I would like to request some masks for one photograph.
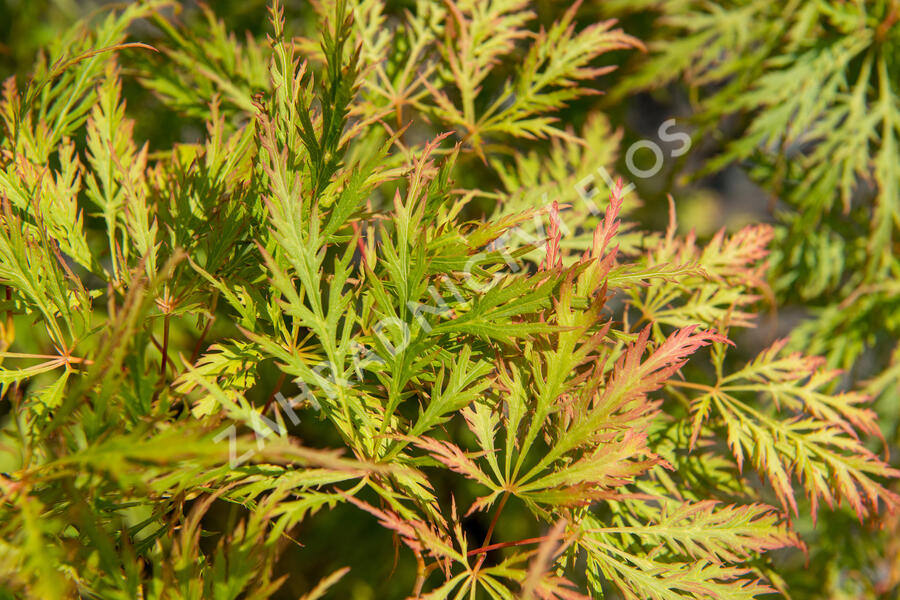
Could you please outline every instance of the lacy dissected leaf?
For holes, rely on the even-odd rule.
[[[721,377],[715,386],[697,386],[703,393],[692,399],[693,439],[701,435],[705,421],[709,418],[725,427],[729,445],[740,467],[746,458],[767,477],[783,506],[797,513],[798,508],[793,489],[793,479],[797,479],[810,501],[815,516],[820,499],[832,506],[836,500],[845,500],[860,517],[878,509],[879,502],[894,508],[899,498],[879,481],[896,476],[897,471],[880,459],[859,440],[857,432],[878,434],[872,411],[859,406],[866,399],[857,393],[829,394],[822,389],[835,378],[836,372],[820,369],[821,361],[802,357],[798,354],[785,355],[781,353],[783,342],[762,353],[743,369]],[[753,400],[766,395],[772,400],[774,410],[768,410]]]
[[[614,30],[612,21],[595,23],[576,33],[574,21],[579,4],[575,4],[546,31],[542,30],[529,42],[528,52],[499,96],[485,103],[481,96],[484,81],[497,65],[513,56],[517,43],[532,36],[525,27],[535,16],[524,0],[492,0],[482,4],[467,1],[447,3],[447,18],[440,50],[450,70],[446,77],[432,78],[428,86],[435,103],[434,117],[464,131],[466,139],[480,153],[485,140],[497,135],[527,138],[566,137],[566,133],[554,125],[556,119],[548,114],[557,111],[570,101],[594,90],[583,86],[584,81],[608,71],[608,67],[593,66],[594,59],[609,51],[638,46],[640,42],[618,30]],[[459,102],[452,101],[447,88],[451,85],[458,91]]]

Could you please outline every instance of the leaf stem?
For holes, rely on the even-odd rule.
[[[509,492],[507,490],[502,496],[498,504],[482,545],[482,548],[488,547],[497,522],[502,511],[509,496]],[[477,572],[486,558],[486,551],[480,558],[474,569]],[[472,556],[475,552],[469,552],[468,555]]]
[[[552,538],[548,535],[540,536],[541,537],[529,538],[511,542],[502,542],[482,547],[468,551],[467,556],[472,556],[478,554],[483,554],[493,550],[524,545],[537,544]]]
[[[160,368],[160,378],[163,382],[165,380],[166,370],[168,359],[169,327],[170,329],[170,315],[166,314],[164,318],[164,323],[163,340],[161,349],[162,357]]]

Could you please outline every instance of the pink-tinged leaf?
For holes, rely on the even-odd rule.
[[[723,383],[727,383],[727,389],[737,392],[759,392],[768,395],[778,408],[800,413],[806,412],[826,423],[837,425],[847,434],[858,439],[857,431],[883,439],[874,410],[860,406],[870,401],[868,396],[855,392],[829,393],[821,391],[840,375],[840,371],[823,368],[825,360],[820,357],[807,357],[798,352],[783,354],[787,339],[777,341],[762,352],[743,369],[723,379]]]
[[[498,489],[495,483],[482,471],[471,457],[466,454],[456,445],[450,442],[436,440],[428,436],[409,440],[416,446],[426,451],[434,458],[455,472],[459,473],[491,489]]]
[[[547,271],[554,270],[558,270],[562,268],[562,257],[560,253],[560,243],[562,236],[560,228],[559,205],[555,200],[549,213],[550,219],[550,227],[546,247],[546,253],[545,258],[541,265],[541,269]]]
[[[404,543],[412,550],[418,553],[427,552],[433,556],[447,563],[451,561],[466,562],[461,553],[454,549],[449,537],[441,533],[421,520],[405,518],[390,510],[381,510],[348,494],[340,492],[344,499],[377,518],[382,526],[398,534]]]
[[[620,222],[619,215],[623,201],[623,179],[618,178],[610,193],[610,200],[602,223],[598,224],[593,234],[592,247],[582,255],[582,262],[595,261],[579,276],[579,293],[586,295],[590,295],[606,284],[607,277],[615,264],[618,251],[617,245],[607,254],[607,249],[618,231]]]
[[[641,332],[636,340],[617,363],[600,404],[608,404],[611,398],[622,399],[631,398],[657,390],[683,366],[694,352],[714,342],[731,343],[727,338],[715,332],[700,330],[695,326],[686,327],[677,331],[671,335],[644,360],[641,360],[648,346],[651,328],[648,324]]]
[[[646,436],[629,430],[622,435],[608,439],[599,444],[596,450],[583,458],[560,468],[531,482],[519,485],[516,491],[517,496],[531,498],[538,502],[572,505],[585,505],[601,497],[610,497],[609,490],[616,489],[633,482],[639,476],[654,466],[660,464],[660,459],[651,453],[646,445]]]
[[[707,392],[698,402],[698,412],[708,400],[711,406],[704,409],[717,415],[725,425],[728,445],[741,469],[747,457],[756,469],[767,478],[783,507],[797,515],[798,507],[793,488],[795,478],[802,486],[810,504],[814,520],[821,500],[829,506],[845,501],[860,519],[884,505],[891,510],[900,507],[900,497],[878,480],[900,478],[900,472],[881,460],[866,447],[859,432],[878,435],[874,414],[859,406],[866,397],[850,392],[830,394],[822,389],[837,376],[837,372],[821,369],[822,360],[797,354],[781,355],[785,342],[780,340],[742,369],[722,377],[713,392]],[[752,399],[759,396],[770,397],[777,412],[763,411],[752,405]]]

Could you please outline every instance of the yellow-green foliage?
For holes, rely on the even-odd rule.
[[[3,441],[0,447],[0,598],[505,598],[748,599],[789,592],[790,570],[802,565],[806,521],[854,518],[873,523],[900,504],[893,483],[900,474],[879,451],[879,423],[863,392],[837,388],[838,372],[779,341],[749,358],[739,342],[773,292],[767,281],[771,241],[786,231],[757,223],[707,239],[679,234],[673,203],[665,232],[636,222],[640,202],[614,171],[622,134],[590,100],[619,57],[644,48],[613,21],[588,21],[580,4],[542,11],[528,0],[419,0],[400,7],[375,0],[321,0],[306,17],[309,31],[292,31],[279,1],[270,5],[267,34],[237,40],[209,9],[182,19],[167,2],[140,2],[96,16],[61,36],[25,77],[9,77],[0,100],[0,327]],[[876,79],[883,61],[876,52],[868,68]],[[881,210],[890,210],[890,192],[882,183]]]

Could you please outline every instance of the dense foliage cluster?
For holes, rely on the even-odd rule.
[[[4,411],[0,460],[0,598],[542,598],[705,599],[891,597],[900,586],[900,550],[890,533],[900,531],[893,411],[875,412],[896,397],[900,366],[888,358],[898,336],[899,108],[896,93],[897,2],[647,1],[549,7],[523,0],[320,1],[298,13],[274,1],[241,39],[212,11],[152,0],[98,13],[57,36],[27,69],[5,80],[0,101],[0,378]],[[776,218],[703,236],[679,221],[679,187],[666,203],[640,199],[623,164],[625,131],[617,106],[660,84],[691,96],[693,141],[718,135],[721,148],[685,143],[685,161],[705,151],[699,175],[738,162],[780,202]],[[813,316],[786,337],[761,344],[748,334],[764,310],[798,304]],[[647,212],[664,213],[668,225],[655,231]],[[240,21],[240,9],[225,4],[221,16]]]

